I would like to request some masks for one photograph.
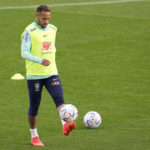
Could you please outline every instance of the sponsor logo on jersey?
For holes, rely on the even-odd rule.
[[[41,55],[50,54],[53,52],[49,51],[44,52],[46,51],[41,51]]]
[[[41,48],[41,50],[48,50],[52,49],[51,42],[43,42]]]
[[[47,34],[48,35],[43,35],[43,37],[47,37],[49,35]]]

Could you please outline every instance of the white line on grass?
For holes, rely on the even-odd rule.
[[[89,5],[94,5],[99,4],[97,5],[104,4],[110,4],[115,3],[130,2],[135,2],[150,1],[148,0],[116,0],[114,1],[102,1],[88,2],[71,3],[67,3],[53,4],[48,4],[52,7],[59,7],[74,6]],[[31,5],[29,6],[14,6],[0,7],[0,10],[4,10],[15,9],[28,9],[35,8],[39,5]]]

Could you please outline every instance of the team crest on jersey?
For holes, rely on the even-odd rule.
[[[51,42],[43,42],[41,48],[41,50],[47,50],[52,49]]]

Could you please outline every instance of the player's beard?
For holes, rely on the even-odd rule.
[[[41,24],[42,28],[46,28],[48,24],[42,24],[42,26]]]
[[[43,25],[40,20],[36,19],[38,20],[36,21],[38,25],[39,24],[42,28],[46,28],[48,24],[47,23],[43,23]]]

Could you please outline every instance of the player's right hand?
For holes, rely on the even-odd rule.
[[[43,59],[42,62],[43,67],[44,66],[48,66],[50,63],[50,61],[46,59]]]

